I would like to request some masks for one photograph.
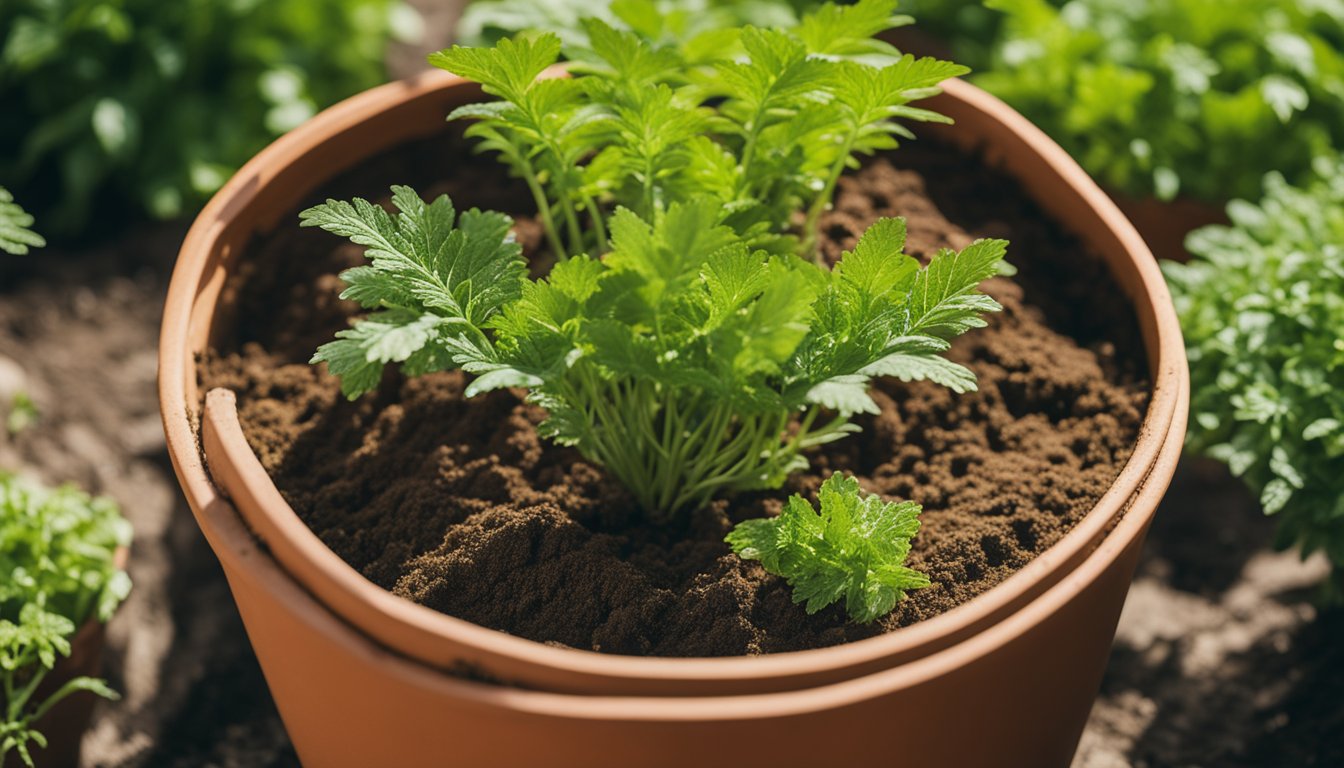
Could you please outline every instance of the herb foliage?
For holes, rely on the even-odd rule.
[[[130,543],[130,528],[110,499],[92,498],[71,486],[49,489],[0,472],[0,587],[0,762],[12,751],[28,766],[33,766],[32,746],[46,747],[46,738],[34,727],[53,706],[76,692],[87,691],[113,700],[118,696],[103,681],[85,677],[70,680],[40,702],[34,694],[61,657],[70,655],[70,640],[82,623],[92,618],[106,622],[130,590],[130,578],[115,565],[115,550]]]
[[[95,217],[109,222],[131,214],[170,219],[190,212],[216,191],[233,172],[266,144],[327,105],[386,80],[384,61],[389,38],[416,34],[417,15],[394,0],[7,0],[0,7],[0,179],[40,217],[47,235],[70,237],[90,232]]]
[[[879,219],[832,268],[820,259],[817,230],[843,172],[912,134],[896,120],[944,121],[936,112],[911,106],[966,69],[950,62],[902,55],[871,36],[906,22],[891,0],[863,0],[852,6],[825,5],[784,27],[691,28],[690,21],[651,2],[614,2],[610,21],[585,17],[569,45],[554,33],[520,34],[488,49],[455,47],[430,56],[432,63],[479,83],[493,100],[458,108],[449,119],[467,119],[482,151],[494,152],[529,187],[556,263],[547,276],[531,279],[507,215],[473,209],[460,213],[446,196],[428,202],[408,187],[392,187],[392,211],[366,200],[329,201],[301,213],[301,221],[364,245],[369,263],[343,272],[344,296],[370,311],[316,353],[352,399],[378,387],[388,364],[410,376],[456,368],[475,375],[466,396],[519,387],[548,413],[541,434],[577,450],[622,481],[651,519],[666,521],[726,492],[778,488],[790,473],[807,466],[806,450],[856,431],[854,415],[879,411],[868,390],[873,377],[929,380],[962,393],[976,388],[973,372],[942,357],[954,337],[986,324],[982,316],[1001,308],[978,288],[989,277],[1007,272],[1004,240],[984,240],[936,254],[925,267],[905,253],[905,220]],[[919,507],[860,498],[856,481],[835,477],[823,489],[821,542],[788,551],[750,546],[775,572],[786,560],[798,597],[813,610],[844,595],[855,620],[870,621],[927,579],[902,566]],[[733,534],[744,545],[776,528],[762,520]],[[564,53],[574,77],[544,76]],[[811,530],[795,509],[782,531]]]
[[[1195,258],[1188,264],[1166,263],[1163,268],[1173,290],[1187,344],[1192,378],[1192,398],[1189,449],[1223,460],[1258,493],[1265,512],[1280,517],[1279,545],[1299,544],[1304,553],[1323,550],[1338,567],[1344,563],[1344,351],[1344,160],[1323,157],[1317,161],[1315,178],[1304,187],[1293,187],[1277,172],[1265,178],[1265,196],[1258,204],[1238,200],[1227,207],[1233,226],[1198,229],[1186,243]]]
[[[667,213],[672,203],[710,196],[732,214],[724,222],[756,245],[775,251],[791,247],[815,255],[820,217],[833,196],[837,179],[863,156],[893,148],[912,133],[895,119],[947,122],[942,115],[909,104],[937,93],[940,82],[969,70],[952,62],[903,55],[871,36],[909,21],[895,14],[895,0],[864,0],[852,6],[823,5],[789,28],[710,28],[687,40],[656,37],[666,25],[651,3],[620,3],[611,7],[621,27],[590,17],[582,21],[586,43],[566,50],[577,77],[537,79],[565,50],[560,37],[552,33],[503,39],[492,49],[456,47],[431,55],[432,64],[481,83],[493,101],[461,107],[450,117],[475,121],[467,133],[481,140],[480,150],[495,152],[530,188],[553,251],[563,257],[602,251],[611,228],[610,215],[623,206],[648,221]],[[791,220],[800,211],[806,220],[800,229]]]
[[[866,624],[892,611],[908,590],[930,586],[927,576],[904,565],[919,526],[920,505],[913,502],[884,502],[879,496],[862,494],[856,479],[835,473],[819,489],[819,511],[800,495],[792,495],[778,517],[741,521],[725,539],[741,558],[759,561],[768,572],[785,578],[793,590],[794,603],[804,603],[809,615],[842,600],[852,621]]]
[[[993,34],[987,59],[982,47],[954,37],[955,49],[982,72],[974,80],[1040,125],[1094,175],[1113,188],[1137,196],[1153,195],[1166,201],[1180,195],[1216,202],[1258,195],[1261,176],[1275,169],[1295,183],[1310,177],[1312,158],[1344,143],[1344,4],[1311,0],[989,0],[988,6],[1005,13],[998,25],[987,25],[984,32]]]
[[[790,472],[806,466],[803,450],[853,432],[852,415],[878,411],[867,391],[872,376],[927,379],[961,392],[976,388],[973,373],[941,356],[954,336],[985,324],[981,316],[1000,307],[977,286],[1000,270],[1007,243],[993,239],[937,254],[926,268],[904,253],[904,220],[881,219],[832,270],[790,253],[774,254],[756,247],[723,223],[721,202],[707,195],[672,206],[649,223],[625,207],[613,214],[610,249],[601,260],[581,255],[559,263],[545,279],[529,280],[506,215],[473,210],[458,215],[446,196],[427,204],[408,187],[393,188],[396,217],[368,201],[331,201],[303,212],[302,220],[366,246],[370,264],[343,272],[344,294],[373,311],[316,352],[352,399],[377,387],[386,364],[399,364],[409,376],[458,367],[477,376],[465,394],[522,386],[549,414],[542,434],[579,450],[621,479],[648,512],[665,517],[725,491],[776,488]]]

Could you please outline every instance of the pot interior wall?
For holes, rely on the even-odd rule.
[[[939,96],[929,101],[927,106],[954,119],[954,124],[932,124],[915,128],[921,136],[950,143],[980,154],[988,166],[1006,171],[1018,180],[1036,204],[1068,232],[1077,236],[1103,258],[1111,278],[1129,300],[1137,316],[1148,358],[1147,362],[1153,379],[1162,365],[1157,310],[1139,272],[1123,267],[1142,240],[1136,232],[1125,233],[1133,238],[1122,238],[1105,225],[1099,211],[1111,206],[1110,198],[1099,188],[1094,187],[1081,196],[1063,175],[1045,173],[1036,157],[1042,147],[1032,145],[1019,133],[1006,133],[997,129],[989,113],[966,102]],[[1044,153],[1048,162],[1056,169],[1075,165],[1064,150],[1051,142]],[[997,112],[994,117],[1028,128],[1030,133],[1040,133],[1023,116],[1005,109],[1006,115]],[[982,106],[987,103],[1002,104],[984,92],[977,92],[975,102]],[[996,138],[993,144],[986,140],[991,134]]]

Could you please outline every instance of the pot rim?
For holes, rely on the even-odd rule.
[[[1163,451],[1172,450],[1167,434],[1183,413],[1178,405],[1188,381],[1183,342],[1166,285],[1142,238],[1111,200],[1056,143],[1001,101],[966,83],[952,79],[939,98],[1003,125],[1014,141],[1025,146],[1089,208],[1127,253],[1134,293],[1129,300],[1143,326],[1152,382],[1151,399],[1133,453],[1104,496],[1063,538],[1002,583],[949,612],[879,636],[831,647],[751,657],[699,658],[650,658],[554,647],[487,628],[416,605],[373,584],[326,547],[285,502],[244,439],[231,407],[210,408],[202,428],[208,447],[212,433],[220,438],[220,450],[209,452],[216,481],[227,471],[236,475],[227,495],[246,503],[241,510],[288,572],[339,614],[396,651],[442,669],[463,656],[516,663],[559,676],[562,687],[573,677],[596,680],[608,690],[640,681],[696,686],[711,681],[807,678],[914,653],[940,640],[958,642],[1039,595],[1048,579],[1078,565],[1094,551],[1146,481],[1166,483],[1175,464],[1150,478]],[[336,136],[414,99],[475,85],[442,72],[428,72],[410,80],[377,87],[335,105],[273,143],[245,165],[211,200],[186,235],[170,286],[161,333],[159,391],[168,449],[180,481],[203,528],[206,524],[202,510],[228,501],[208,471],[192,424],[196,414],[194,347],[196,322],[208,324],[226,274],[211,258],[225,229],[283,169]],[[401,641],[392,628],[419,636],[419,645]],[[258,521],[247,514],[251,508],[265,517]],[[333,607],[333,594],[344,604]]]
[[[1024,636],[1102,577],[1129,545],[1143,538],[1152,514],[1125,515],[1112,532],[1080,566],[1019,610],[985,630],[951,646],[908,663],[850,679],[809,688],[748,694],[683,696],[585,695],[544,690],[528,690],[462,678],[392,652],[342,619],[310,593],[260,545],[234,506],[218,497],[200,510],[203,530],[214,551],[220,554],[230,579],[244,580],[250,587],[278,595],[296,617],[334,640],[343,656],[358,658],[406,687],[470,706],[550,719],[627,723],[707,723],[790,718],[842,708],[911,688],[963,668]],[[1187,380],[1177,385],[1178,412],[1152,478],[1137,491],[1136,500],[1146,508],[1156,509],[1180,460],[1190,394]]]

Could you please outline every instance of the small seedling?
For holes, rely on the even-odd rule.
[[[18,392],[12,397],[5,420],[6,430],[11,437],[15,437],[33,426],[39,419],[40,413],[35,403],[26,392]]]
[[[929,586],[928,577],[904,565],[919,524],[920,505],[913,502],[884,502],[879,496],[861,494],[857,480],[836,473],[823,483],[819,491],[820,511],[798,495],[791,496],[779,517],[747,520],[738,524],[725,540],[741,558],[759,561],[768,572],[785,578],[793,590],[793,602],[804,603],[809,615],[842,600],[852,621],[866,624],[890,612],[909,590]]]

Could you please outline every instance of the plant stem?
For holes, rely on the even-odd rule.
[[[831,202],[840,177],[843,173],[857,138],[858,129],[856,125],[848,135],[842,146],[842,150],[828,172],[827,182],[823,189],[810,205],[804,226],[804,240],[802,246],[802,254],[806,258],[810,258],[820,266],[825,266],[820,249],[820,220]]]
[[[608,241],[607,231],[602,212],[593,196],[585,193],[583,197],[583,205],[588,210],[594,234],[597,241],[593,256],[599,255],[606,249]]]
[[[669,391],[650,381],[603,378],[593,366],[576,365],[572,401],[583,403],[584,416],[593,427],[589,437],[580,447],[590,459],[602,465],[630,491],[652,521],[666,523],[676,515],[703,504],[719,493],[769,488],[785,475],[805,449],[844,434],[847,420],[839,417],[817,431],[812,428],[820,412],[815,406],[804,413],[792,435],[784,437],[794,416],[789,412],[738,416],[728,403],[711,401],[701,392]]]
[[[543,227],[550,245],[558,260],[565,260],[568,255],[559,236],[548,201],[530,161],[522,159],[523,176],[534,198]]]

